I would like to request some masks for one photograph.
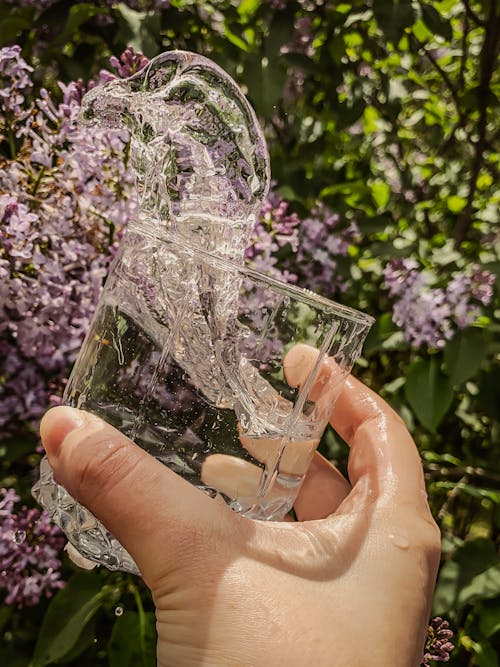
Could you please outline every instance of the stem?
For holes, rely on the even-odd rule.
[[[139,592],[135,586],[131,584],[130,589],[134,596],[135,601],[138,613],[139,621],[139,640],[140,642],[143,667],[148,667],[144,663],[144,659],[146,654],[145,635],[146,620],[145,616],[144,609],[141,598]]]
[[[468,0],[462,0],[466,14],[476,25],[484,27],[487,23],[482,19],[480,18],[472,8]],[[492,0],[492,5],[494,1]]]
[[[16,154],[15,139],[14,134],[10,128],[9,127],[8,134],[8,140],[9,148],[11,155],[11,159],[15,159],[16,158]]]
[[[38,188],[45,173],[45,166],[42,166],[39,171],[37,177],[33,186],[32,193],[31,193],[33,197],[36,195]]]
[[[469,466],[463,467],[449,468],[443,467],[438,464],[430,463],[425,463],[424,465],[426,473],[428,473],[431,479],[434,480],[444,478],[448,480],[460,479],[465,476],[471,478],[475,478],[495,484],[500,484],[500,474],[478,467]]]

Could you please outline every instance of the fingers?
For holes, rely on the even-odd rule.
[[[351,486],[337,468],[316,451],[294,506],[295,513],[299,521],[305,521],[324,518],[333,513],[345,499],[351,490]]]
[[[351,448],[348,469],[350,481],[359,496],[363,493],[371,503],[380,494],[397,494],[399,501],[405,500],[411,503],[420,502],[425,494],[425,486],[420,458],[413,440],[402,420],[381,397],[350,375],[344,381],[341,370],[332,358],[325,358],[317,372],[308,396],[319,403],[327,397],[330,404],[335,403],[330,416],[330,423]],[[318,350],[305,345],[299,345],[290,350],[284,360],[285,377],[292,386],[304,386],[318,359]]]
[[[360,484],[368,496],[395,495],[399,503],[406,501],[413,505],[420,504],[425,493],[425,486],[421,462],[416,446],[403,421],[382,398],[350,375],[346,380],[342,391],[333,409],[330,420],[331,424],[350,447],[348,470],[349,478],[353,487]]]
[[[93,513],[132,555],[146,579],[155,577],[159,568],[173,564],[185,548],[191,534],[209,529],[221,520],[220,512],[226,510],[213,503],[202,493],[133,443],[118,431],[95,416],[64,406],[51,409],[44,417],[40,427],[42,440],[57,481],[77,500]]]

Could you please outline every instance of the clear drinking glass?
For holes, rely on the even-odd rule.
[[[280,519],[291,509],[342,384],[357,357],[373,320],[370,316],[332,302],[310,292],[278,281],[189,244],[187,239],[142,221],[140,228],[130,227],[125,235],[91,325],[65,391],[64,402],[102,417],[167,466],[212,497],[222,498],[232,509],[254,519]],[[108,530],[56,483],[46,458],[34,494],[82,555],[109,568],[137,572],[136,564]],[[311,368],[305,367],[298,343],[315,348],[319,353]],[[299,366],[287,374],[301,377],[300,386],[291,386],[284,375],[288,359]],[[325,358],[331,357],[325,378]]]

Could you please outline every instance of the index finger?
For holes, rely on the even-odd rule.
[[[318,402],[324,399],[328,402],[337,395],[330,417],[331,425],[347,443],[351,449],[348,464],[348,473],[357,504],[364,493],[371,501],[382,494],[397,494],[399,502],[405,498],[414,505],[426,494],[421,461],[415,444],[403,421],[391,407],[377,394],[351,375],[345,379],[342,370],[333,358],[326,357],[319,368],[309,395],[313,401]],[[285,375],[292,386],[302,386],[315,365],[319,352],[315,348],[305,345],[299,345],[290,350],[284,360]]]
[[[348,466],[349,478],[353,487],[360,484],[378,495],[386,494],[397,495],[399,501],[406,500],[414,504],[420,502],[425,492],[425,485],[421,460],[415,444],[402,419],[383,399],[353,376],[348,376],[331,414],[330,423],[350,447]]]

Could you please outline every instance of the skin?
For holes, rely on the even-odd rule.
[[[350,446],[348,481],[319,454],[315,455],[295,506],[298,522],[261,522],[245,519],[191,486],[106,423],[87,413],[62,406],[50,410],[41,421],[41,437],[57,479],[74,497],[94,513],[133,556],[151,590],[156,607],[158,638],[157,654],[159,667],[272,667],[276,665],[328,667],[416,667],[421,661],[440,552],[440,535],[427,504],[422,467],[415,445],[402,420],[382,399],[354,378],[349,376],[331,414],[331,424]]]

